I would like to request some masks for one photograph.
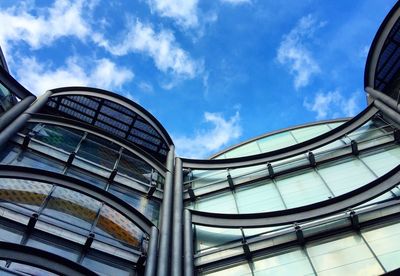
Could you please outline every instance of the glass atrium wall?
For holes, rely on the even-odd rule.
[[[400,273],[400,188],[400,112],[399,97],[400,39],[400,2],[396,4],[382,24],[372,44],[365,71],[365,89],[368,95],[368,106],[354,118],[313,123],[264,135],[226,150],[207,160],[188,159],[175,156],[173,142],[164,128],[151,114],[135,103],[111,92],[93,88],[73,87],[50,90],[37,98],[9,75],[5,60],[0,51],[0,270],[2,275],[186,275],[380,275],[388,272]]]

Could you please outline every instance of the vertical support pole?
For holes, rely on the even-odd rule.
[[[182,161],[180,158],[176,158],[175,164],[174,187],[174,197],[173,222],[172,251],[172,262],[171,275],[178,276],[182,276],[182,261],[183,257],[182,252],[182,247],[183,238],[182,240],[183,224],[183,176]]]
[[[186,209],[184,211],[184,276],[193,276],[194,274],[194,269],[193,256],[194,252],[193,247],[193,238],[192,221],[191,214],[190,210]]]
[[[156,275],[157,265],[157,255],[158,235],[158,231],[157,227],[153,226],[152,225],[151,231],[149,244],[148,248],[146,264],[145,269],[145,276],[154,276]]]
[[[0,134],[0,150],[6,145],[7,141],[19,131],[26,123],[31,117],[32,115],[33,114],[40,110],[46,103],[48,99],[51,94],[51,91],[48,91],[41,96],[23,113],[19,116],[6,127],[4,129]]]
[[[171,235],[172,237],[171,228],[172,218],[173,196],[173,181],[174,159],[174,152],[175,148],[172,144],[169,150],[167,158],[167,169],[164,186],[163,200],[162,205],[160,221],[160,234],[159,253],[157,265],[157,276],[166,276],[170,275],[170,255]]]

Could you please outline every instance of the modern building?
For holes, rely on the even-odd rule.
[[[37,98],[17,82],[9,73],[4,57],[0,54],[0,275],[9,275],[240,275],[375,275],[400,273],[400,92],[400,4],[396,3],[379,29],[370,49],[365,70],[365,89],[369,106],[354,118],[318,122],[269,133],[223,151],[206,160],[199,160],[176,157],[173,142],[165,129],[150,113],[134,102],[108,91],[82,87],[67,87],[50,90]]]

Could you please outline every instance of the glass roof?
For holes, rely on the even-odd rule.
[[[138,114],[123,106],[109,100],[90,96],[76,95],[68,95],[64,96],[56,96],[50,97],[46,107],[43,112],[54,115],[58,115],[87,123],[97,127],[113,135],[127,140],[135,144],[145,151],[149,153],[160,161],[165,162],[168,149],[168,145],[154,127]]]
[[[374,88],[385,93],[387,89],[396,76],[400,69],[400,20],[397,20],[390,32],[383,46],[379,57],[375,74],[375,79]]]

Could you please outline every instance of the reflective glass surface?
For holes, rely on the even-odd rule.
[[[81,227],[86,229],[90,229],[96,217],[101,204],[100,202],[90,197],[75,191],[67,189],[61,187],[57,187],[52,194],[50,199],[42,213],[44,214],[66,223]]]
[[[1,83],[0,84],[0,116],[8,110],[12,108],[17,102],[17,100],[15,96]]]
[[[370,250],[361,237],[355,234],[342,237],[337,237],[333,240],[320,241],[316,242],[311,242],[306,246],[309,256],[318,275],[359,275],[361,276],[382,274],[384,272]]]
[[[22,206],[26,208],[26,212],[31,211],[37,211],[44,201],[48,195],[53,185],[28,180],[3,178],[0,181],[0,198],[1,200],[0,205],[9,207],[13,209],[17,208],[17,206]]]

